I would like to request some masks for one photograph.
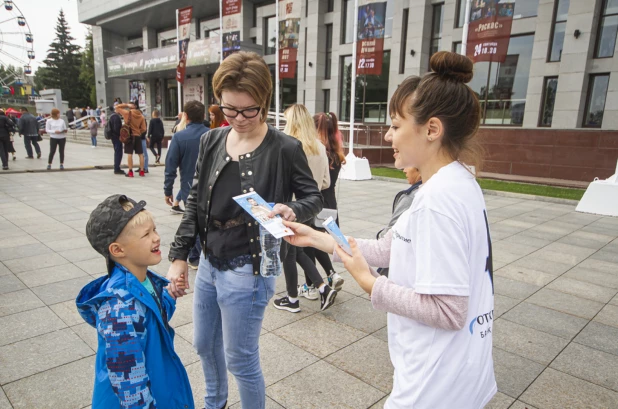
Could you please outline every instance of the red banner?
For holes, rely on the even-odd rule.
[[[184,83],[189,42],[190,38],[190,33],[192,14],[192,7],[186,7],[178,10],[178,19],[177,24],[179,36],[177,40],[179,50],[178,57],[178,62],[176,76],[177,82]]]
[[[279,50],[279,57],[280,61],[279,66],[279,78],[295,78],[296,65],[297,55],[297,48],[285,48]]]
[[[386,10],[387,2],[373,2],[359,7],[358,12],[357,52],[357,75],[381,75],[382,71],[383,54]]]
[[[280,0],[278,5],[279,9],[279,36],[278,40],[279,44],[279,78],[295,78],[300,27],[301,7],[302,5],[300,0]]]
[[[236,14],[237,14],[241,12],[242,0],[223,0],[223,6],[222,15],[225,16]]]
[[[514,0],[504,0],[499,3],[492,1],[483,1],[475,0],[471,12],[466,53],[474,62],[490,61],[503,63],[506,59],[510,40],[511,30],[515,4]]]

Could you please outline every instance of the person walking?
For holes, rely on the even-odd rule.
[[[174,182],[177,176],[177,169],[180,169],[180,197],[186,207],[195,171],[198,154],[200,146],[200,137],[210,130],[203,125],[205,109],[204,105],[198,101],[189,101],[184,106],[184,111],[187,118],[187,126],[184,130],[177,132],[175,136],[171,140],[166,157],[164,186],[165,202],[170,206],[174,206],[173,193],[173,188]],[[188,256],[188,263],[190,268],[197,269],[199,264],[201,250],[200,240],[196,240],[195,244]]]
[[[101,127],[103,127],[104,128],[107,122],[107,116],[105,110],[101,110],[100,115],[100,119]]]
[[[215,104],[210,106],[209,109],[210,128],[213,129],[221,127],[229,126],[229,124],[226,120],[225,117],[221,111],[220,107]]]
[[[111,140],[113,145],[114,151],[114,174],[119,175],[126,175],[125,171],[122,170],[120,166],[121,166],[123,154],[123,145],[120,139],[120,132],[122,125],[122,120],[120,115],[116,113],[113,106],[109,107],[111,113],[109,119],[109,127],[111,136]]]
[[[147,136],[149,140],[150,148],[152,152],[155,157],[155,163],[160,165],[160,161],[162,149],[162,142],[164,138],[164,125],[160,117],[160,114],[158,110],[154,110],[152,113],[152,117],[149,123]]]
[[[144,167],[144,162],[143,147],[141,139],[141,135],[146,131],[146,125],[141,111],[134,109],[133,104],[117,104],[115,112],[122,116],[125,124],[129,124],[131,136],[131,138],[128,142],[124,143],[124,152],[127,156],[127,163],[129,170],[126,174],[127,177],[134,177],[133,169],[133,153],[137,154],[139,158],[139,176],[143,177],[145,176]]]
[[[60,156],[60,170],[64,170],[64,165],[65,151],[67,128],[65,121],[60,116],[60,112],[57,108],[53,108],[51,112],[51,118],[48,118],[46,124],[46,132],[50,137],[50,152],[49,154],[47,170],[51,170],[52,165],[56,150],[58,147]]]
[[[169,251],[171,264],[168,274],[171,294],[177,297],[184,295],[189,282],[180,278],[188,274],[186,259],[198,235],[204,250],[201,257],[194,290],[194,346],[200,358],[206,381],[205,405],[207,409],[222,409],[228,397],[228,369],[237,381],[242,408],[265,409],[265,385],[259,358],[259,340],[265,309],[275,292],[275,278],[260,275],[261,254],[259,225],[232,198],[242,193],[256,192],[268,202],[276,203],[270,216],[280,215],[284,220],[309,221],[322,209],[321,195],[311,173],[301,142],[268,125],[266,121],[272,95],[272,82],[269,67],[257,53],[241,51],[228,56],[220,65],[213,77],[213,90],[231,127],[211,129],[206,137],[201,138],[194,179],[183,217]],[[281,249],[284,256],[287,245]]]
[[[403,213],[391,231],[382,240],[349,240],[351,255],[342,250],[331,237],[301,224],[285,222],[296,234],[285,238],[292,244],[300,246],[316,246],[325,251],[336,253],[335,261],[340,260],[364,291],[370,294],[373,308],[388,312],[389,351],[394,368],[393,389],[384,406],[389,409],[461,408],[474,409],[485,407],[497,391],[492,355],[494,308],[494,291],[491,240],[483,194],[472,172],[462,163],[479,165],[481,161],[477,134],[482,113],[476,94],[466,84],[473,79],[473,63],[467,57],[441,50],[430,58],[430,72],[421,77],[410,76],[400,84],[388,104],[392,125],[385,137],[395,151],[395,168],[415,167],[420,170],[423,186],[416,195],[411,208]],[[390,267],[389,278],[374,273],[369,266]]]
[[[186,116],[184,112],[180,112],[174,126],[172,130],[172,140],[176,133],[181,131],[185,129],[187,125],[187,121]],[[184,210],[180,206],[180,201],[182,200],[181,196],[181,192],[179,191],[176,196],[172,207],[170,208],[170,212],[176,214],[183,214]]]
[[[71,129],[75,128],[75,124],[72,123],[75,121],[75,115],[72,109],[68,109],[65,114],[67,119],[68,125]]]
[[[80,117],[83,119],[87,118],[89,116],[88,112],[86,108],[82,108],[81,115]],[[82,124],[85,126],[87,126],[87,124],[85,123]]]
[[[301,142],[314,179],[320,190],[328,188],[330,184],[329,165],[325,147],[317,138],[317,133],[313,120],[306,107],[296,103],[285,110],[284,115],[287,122],[283,132],[297,139]],[[309,277],[314,286],[319,292],[321,300],[321,310],[324,311],[334,303],[337,292],[324,282],[315,264],[302,249],[291,245],[283,262],[287,292],[287,296],[273,300],[273,306],[278,309],[296,313],[300,312],[300,303],[298,299],[298,275],[297,262],[303,268],[305,275]]]
[[[27,154],[27,159],[33,159],[33,146],[38,158],[41,158],[41,150],[38,142],[39,134],[39,126],[37,120],[33,115],[29,113],[28,108],[22,106],[21,111],[22,115],[18,125],[19,134],[23,137],[25,147]]]
[[[145,117],[142,117],[143,123],[143,127],[144,131],[141,135],[140,137],[142,146],[142,150],[144,158],[144,171],[145,173],[149,173],[149,158],[148,149],[147,130],[146,121]]]
[[[88,125],[91,137],[92,148],[96,148],[97,146],[97,136],[99,125],[96,118],[93,116],[91,116]]]
[[[5,110],[0,110],[0,159],[2,163],[2,170],[9,170],[8,162],[8,158],[10,150],[10,135],[14,130],[14,124],[5,114]]]

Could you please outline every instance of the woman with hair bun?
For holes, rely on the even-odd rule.
[[[396,168],[414,167],[419,168],[423,182],[410,209],[403,213],[391,231],[381,240],[349,239],[352,256],[345,253],[330,236],[299,224],[285,222],[296,234],[285,239],[295,246],[312,246],[335,254],[335,261],[341,260],[359,285],[370,295],[373,308],[388,312],[388,334],[391,359],[395,369],[393,389],[385,405],[386,409],[417,409],[440,408],[477,409],[484,407],[497,391],[492,360],[492,334],[494,314],[492,250],[483,194],[472,173],[464,163],[480,165],[477,135],[481,112],[477,97],[466,84],[473,78],[473,64],[467,57],[448,52],[438,52],[432,56],[430,63],[431,71],[422,77],[409,77],[398,87],[389,103],[392,125],[384,139],[393,145]],[[389,277],[378,276],[370,266],[390,268]]]

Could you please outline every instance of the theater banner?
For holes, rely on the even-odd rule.
[[[294,78],[296,73],[296,64],[300,29],[301,7],[302,5],[300,0],[280,0],[279,3],[279,61],[279,78]]]
[[[361,1],[362,5],[359,6],[358,13],[357,46],[357,67],[356,71],[357,75],[381,75],[382,71],[386,14],[386,7],[387,3],[383,1],[366,0]]]
[[[223,59],[235,52],[240,51],[240,47],[242,26],[242,17],[241,13],[242,9],[242,0],[222,0],[221,7],[222,7],[223,27],[221,27],[222,39],[222,57]]]
[[[191,25],[192,11],[192,7],[186,7],[178,10],[178,19],[177,23],[178,31],[178,50],[179,48],[178,57],[179,55],[176,73],[177,82],[184,83],[187,60],[189,42],[190,38]]]
[[[503,63],[506,59],[510,39],[512,23],[515,6],[515,0],[473,0],[472,3],[466,53],[474,62],[490,61]]]

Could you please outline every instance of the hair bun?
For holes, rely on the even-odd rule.
[[[430,69],[442,78],[467,83],[471,81],[473,77],[473,62],[468,57],[448,51],[440,51],[433,55],[430,60]]]

